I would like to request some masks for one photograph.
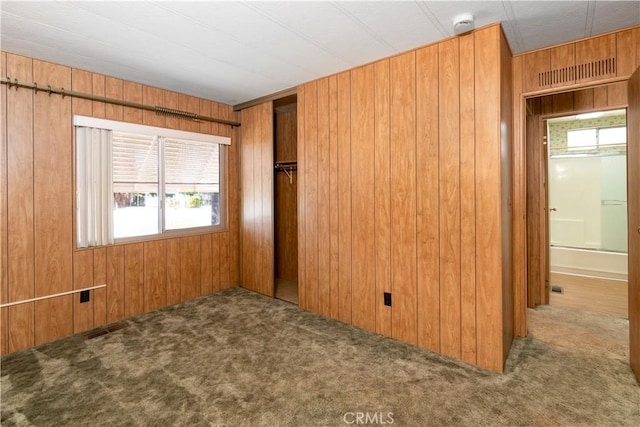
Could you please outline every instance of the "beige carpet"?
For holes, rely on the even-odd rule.
[[[546,307],[530,312],[531,337],[515,340],[505,374],[500,375],[478,369],[429,352],[300,310],[297,306],[235,288],[127,320],[128,327],[90,340],[76,336],[4,357],[1,362],[1,426],[24,425],[57,426],[69,425],[206,426],[337,426],[354,425],[359,412],[362,419],[400,426],[492,426],[497,425],[640,426],[640,390],[628,366],[626,339],[629,324],[623,319]]]

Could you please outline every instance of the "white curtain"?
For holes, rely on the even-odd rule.
[[[112,244],[114,240],[113,225],[112,142],[112,130],[84,127],[76,127],[76,153],[77,165],[76,169],[77,189],[77,243],[79,248]]]

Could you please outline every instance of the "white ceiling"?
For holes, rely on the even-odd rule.
[[[3,50],[231,104],[236,104],[298,85],[305,82],[452,36],[452,18],[461,13],[473,13],[477,28],[498,21],[502,23],[513,52],[517,53],[618,29],[640,24],[640,1],[581,1],[310,1],[290,2],[232,1],[56,2],[33,2],[0,0],[0,45]]]

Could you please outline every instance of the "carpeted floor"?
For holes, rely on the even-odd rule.
[[[65,425],[214,426],[271,426],[356,425],[358,412],[364,413],[359,420],[402,426],[563,425],[640,426],[640,390],[628,366],[627,320],[548,307],[530,311],[530,337],[515,340],[505,374],[501,375],[474,368],[438,355],[300,310],[296,306],[235,288],[127,320],[128,327],[90,340],[76,336],[4,357],[1,362],[1,426],[22,425],[61,426]]]

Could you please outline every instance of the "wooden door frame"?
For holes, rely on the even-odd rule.
[[[633,168],[629,166],[640,158],[640,136],[635,132],[640,126],[640,67],[638,67],[630,78],[627,88],[627,125],[633,130],[627,134],[632,136],[628,140],[627,154],[628,230],[628,241],[630,255],[637,254],[640,249],[640,243],[639,239],[640,229],[638,219],[640,208],[640,200],[630,197],[640,185],[640,176],[637,168]],[[636,379],[640,384],[640,272],[638,265],[629,262],[628,280],[629,300],[629,360],[631,368],[635,375]],[[629,256],[630,261],[633,256]]]
[[[528,282],[528,263],[531,255],[528,246],[528,234],[529,218],[527,210],[527,178],[528,172],[527,157],[527,101],[534,98],[565,93],[571,93],[586,89],[592,89],[630,80],[629,78],[596,82],[590,82],[563,88],[525,93],[514,93],[514,133],[517,132],[519,137],[514,138],[513,161],[513,217],[514,230],[512,239],[513,249],[513,274],[512,278],[514,305],[514,335],[521,337],[527,336]],[[624,104],[590,109],[578,110],[582,112],[599,111],[606,109],[628,108],[628,101]],[[555,117],[572,114],[571,112],[557,113]],[[552,118],[554,114],[544,115],[545,118]]]

